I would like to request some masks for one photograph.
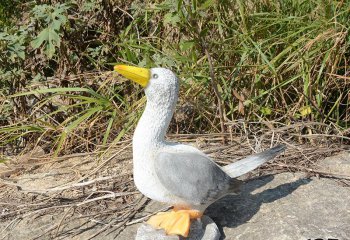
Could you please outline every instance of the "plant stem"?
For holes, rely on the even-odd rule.
[[[210,75],[212,88],[213,88],[215,95],[217,99],[217,103],[219,112],[220,123],[221,133],[224,133],[225,131],[224,119],[223,114],[222,99],[217,87],[217,84],[214,72],[213,65],[210,53],[209,52],[205,45],[203,45],[204,50],[208,60],[209,66]],[[225,142],[225,137],[223,134],[223,145]]]

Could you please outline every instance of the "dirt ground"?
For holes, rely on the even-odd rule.
[[[0,212],[1,216],[0,225],[0,237],[7,239],[34,239],[71,238],[78,237],[84,233],[84,239],[88,239],[97,234],[96,229],[102,231],[116,229],[126,223],[144,204],[146,200],[136,189],[132,181],[131,147],[129,143],[118,146],[107,154],[76,154],[52,159],[43,154],[42,150],[38,148],[31,152],[7,162],[0,167],[1,178],[0,183]],[[93,233],[87,234],[90,229],[94,229]]]
[[[141,222],[148,217],[151,213],[142,211],[149,201],[137,191],[133,183],[132,170],[131,140],[119,143],[105,152],[81,153],[54,158],[45,154],[41,148],[37,147],[32,151],[23,155],[15,157],[0,165],[0,239],[115,239],[125,227]],[[349,148],[349,146],[339,143],[322,143],[318,145],[285,142],[289,149],[274,161],[248,177],[260,176],[269,173],[289,172],[304,172],[308,174],[328,177],[327,172],[312,168],[318,160]],[[201,148],[220,164],[224,165],[237,160],[253,152],[253,149],[259,151],[270,146],[265,143],[258,146],[254,146],[248,142],[237,144],[241,139],[231,139],[226,145],[222,144],[220,138],[212,135],[195,135],[191,137],[186,136],[180,137],[175,135],[176,140],[189,143]]]

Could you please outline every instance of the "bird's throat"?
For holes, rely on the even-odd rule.
[[[164,143],[164,139],[172,117],[174,112],[177,100],[177,94],[169,99],[165,99],[161,102],[147,101],[145,109],[136,127],[133,139],[133,143],[134,147],[141,147],[140,145],[148,148],[157,146],[158,145]]]

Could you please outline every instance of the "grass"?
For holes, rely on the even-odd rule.
[[[27,13],[20,16],[12,15],[12,19],[6,21],[6,29],[0,35],[0,49],[5,53],[0,58],[0,98],[5,100],[0,104],[1,112],[0,145],[6,155],[39,145],[49,152],[57,155],[103,148],[128,136],[138,120],[145,102],[141,89],[126,82],[110,71],[116,62],[148,67],[157,66],[169,68],[176,72],[181,80],[181,90],[178,111],[185,113],[181,120],[173,120],[170,132],[189,133],[218,132],[223,124],[239,119],[262,122],[276,120],[288,124],[303,121],[314,121],[334,125],[345,132],[350,123],[349,90],[350,73],[348,64],[350,36],[349,31],[350,3],[346,1],[314,0],[254,1],[199,1],[195,0],[185,1],[111,1],[105,4],[92,0],[88,2],[77,0],[46,6],[38,0],[36,5],[31,1],[15,6],[20,10]],[[35,46],[30,44],[44,31],[53,32],[58,41]],[[47,23],[43,19],[51,10],[64,16],[56,28],[51,29],[54,19]],[[214,71],[215,81],[211,83],[210,70]],[[218,89],[219,99],[213,93],[213,86]],[[219,100],[222,106],[222,119],[218,110]],[[43,8],[32,10],[37,4],[43,4]],[[212,59],[212,70],[208,58]]]

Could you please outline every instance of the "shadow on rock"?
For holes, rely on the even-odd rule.
[[[293,182],[282,184],[274,188],[267,189],[255,194],[252,194],[253,191],[262,187],[270,182],[275,178],[271,175],[256,179],[255,179],[245,183],[241,188],[241,193],[237,195],[230,195],[225,197],[214,203],[208,208],[204,214],[212,218],[218,226],[221,232],[222,236],[224,236],[223,227],[233,228],[242,224],[248,221],[259,211],[260,207],[263,203],[270,203],[287,196],[301,186],[307,184],[312,180],[308,179],[300,179]]]

